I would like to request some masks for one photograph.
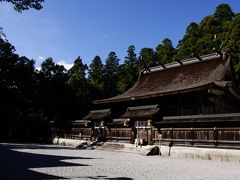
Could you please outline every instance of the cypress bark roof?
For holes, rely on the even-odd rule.
[[[156,67],[150,68],[150,72],[142,72],[138,80],[134,86],[123,94],[111,98],[99,100],[94,101],[95,104],[103,104],[115,102],[128,101],[139,99],[143,99],[152,97],[156,97],[175,94],[182,93],[199,90],[216,86],[223,88],[232,84],[231,70],[230,61],[230,56],[224,53],[223,58],[218,54],[217,53],[208,55],[204,56],[201,56],[201,59],[194,58],[182,61],[182,65],[178,63],[173,63],[165,65],[166,68],[160,67]]]
[[[138,119],[142,119],[151,118],[158,113],[159,110],[158,105],[149,105],[147,106],[142,106],[132,107],[128,107],[126,112],[121,116],[121,118]]]
[[[88,120],[103,120],[108,119],[111,115],[111,110],[109,109],[102,109],[104,110],[99,110],[89,111],[89,114],[83,118],[81,119]]]

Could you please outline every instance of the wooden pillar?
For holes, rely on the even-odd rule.
[[[154,135],[153,130],[152,119],[149,119],[147,123],[148,128],[149,126],[148,133],[148,143],[149,145],[153,144],[153,133]]]
[[[216,127],[215,128],[214,126],[213,131],[214,145],[217,146],[218,146],[218,131]]]

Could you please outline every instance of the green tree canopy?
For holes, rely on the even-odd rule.
[[[128,48],[127,52],[127,56],[125,58],[124,64],[127,64],[131,66],[132,67],[136,66],[137,62],[137,59],[135,51],[135,47],[134,45],[130,45]]]
[[[107,59],[106,60],[104,68],[104,77],[103,75],[104,83],[104,90],[106,94],[108,97],[116,95],[118,93],[117,90],[117,84],[119,77],[120,68],[119,64],[119,60],[115,52],[110,52]]]
[[[24,10],[28,10],[29,8],[33,8],[37,10],[43,9],[42,8],[42,3],[45,1],[43,0],[0,0],[0,2],[9,2],[13,4],[15,10],[19,12],[22,12]]]
[[[84,81],[86,81],[86,71],[88,68],[89,67],[85,64],[83,64],[82,60],[79,55],[79,57],[74,61],[74,64],[72,68],[68,71],[69,78],[68,82],[71,86],[76,87],[80,86],[78,85],[80,84]]]
[[[226,21],[230,21],[234,18],[234,14],[231,8],[228,4],[223,4],[225,3],[218,5],[213,15],[214,20],[219,23],[222,23]]]
[[[51,57],[43,61],[41,65],[41,69],[40,71],[36,76],[37,83],[36,88],[36,89],[38,96],[36,97],[36,101],[39,105],[44,111],[47,115],[49,119],[57,121],[59,120],[63,120],[65,116],[63,108],[67,106],[63,105],[65,104],[65,98],[69,95],[65,92],[67,77],[67,73],[65,68],[61,65],[56,64]]]
[[[167,38],[163,40],[161,44],[159,44],[156,48],[156,54],[158,63],[164,64],[169,63],[173,61],[173,58],[175,54],[175,49],[172,44],[172,41],[169,39]]]
[[[43,73],[46,78],[50,80],[55,79],[59,79],[60,77],[61,81],[63,77],[64,78],[66,72],[66,68],[65,70],[64,66],[60,65],[54,63],[53,59],[50,57],[51,58],[47,58],[41,65],[41,71],[39,72]]]
[[[0,138],[8,136],[12,137],[16,135],[17,127],[17,119],[20,115],[24,116],[28,110],[34,106],[34,61],[29,59],[25,57],[21,57],[14,53],[15,49],[5,38],[0,37],[0,100],[1,98],[0,105],[0,119],[2,120],[1,124],[2,124],[0,131]],[[18,123],[20,124],[23,122],[18,119]]]
[[[81,60],[80,55],[74,62],[74,64],[72,68],[68,71],[68,80],[67,82],[70,87],[73,91],[75,95],[76,103],[77,106],[83,110],[79,113],[86,113],[87,109],[91,108],[89,107],[91,103],[92,98],[91,89],[90,83],[88,81],[86,77],[86,72],[88,68],[88,66],[87,65],[83,63],[82,58]]]
[[[90,82],[90,83],[99,88],[100,89],[104,88],[103,87],[103,80],[104,66],[102,62],[100,57],[99,56],[95,56],[94,60],[93,58],[91,65],[90,63],[89,74],[88,78]]]
[[[240,77],[239,72],[240,74],[239,45],[239,33],[240,35],[239,28],[240,28],[239,23],[239,14],[234,15],[232,10],[229,5],[225,4],[220,4],[216,9],[213,15],[206,16],[199,24],[193,22],[186,28],[186,33],[181,41],[180,39],[177,49],[177,53],[176,57],[180,59],[188,58],[192,56],[207,54],[215,52],[219,52],[226,48],[230,50],[231,55],[238,81],[240,81]]]
[[[156,55],[155,51],[151,48],[142,48],[140,52],[140,54],[138,60],[138,65],[139,69],[143,69],[148,68],[152,66],[156,66],[157,64]]]
[[[121,92],[125,92],[128,89],[133,86],[134,82],[135,83],[138,76],[137,58],[136,55],[135,50],[135,46],[131,45],[128,48],[127,53],[128,53],[126,57],[125,58],[124,64],[122,66],[121,71],[117,85],[118,92],[123,93]]]
[[[197,54],[202,55],[202,54],[206,54],[218,51],[221,45],[225,40],[227,38],[226,33],[230,30],[226,27],[229,27],[229,23],[234,19],[234,14],[228,4],[220,4],[216,9],[213,15],[206,16],[202,21],[198,24],[194,22],[190,23],[186,30],[186,34],[184,35],[183,39],[179,41],[178,47],[177,58],[182,59],[190,57],[193,55]]]
[[[106,73],[113,74],[117,74],[119,70],[119,60],[115,52],[110,52],[107,59],[106,58],[105,67],[104,69]]]
[[[237,77],[236,77],[240,86],[240,14],[237,14],[235,18],[231,21],[226,28],[227,28],[227,33],[225,33],[225,39],[224,44],[226,44],[226,49],[227,47],[230,51],[232,57],[233,63]]]
[[[199,27],[197,23],[192,22],[187,28],[186,30],[186,34],[184,35],[183,39],[179,41],[179,43],[177,47],[178,48],[178,52],[176,57],[179,59],[183,59],[188,57],[192,55],[192,53],[198,53],[198,49],[197,42],[200,37],[201,36],[199,31]]]

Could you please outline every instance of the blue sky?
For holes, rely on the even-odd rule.
[[[108,0],[45,0],[44,7],[41,11],[30,10],[19,13],[15,12],[10,3],[0,3],[0,26],[3,27],[8,40],[14,45],[18,54],[23,55],[36,60],[37,68],[45,58],[50,57],[60,64],[71,65],[79,55],[88,66],[95,56],[99,55],[104,63],[110,52],[114,50],[123,63],[129,45],[135,45],[137,55],[141,48],[147,47],[154,48],[165,38],[171,39],[175,47],[178,42],[183,36],[187,27],[191,22],[195,22],[199,23],[202,18],[213,13],[217,5],[221,3],[225,3],[229,4],[235,13],[240,11],[240,5],[239,0],[203,0],[199,1],[183,0]]]

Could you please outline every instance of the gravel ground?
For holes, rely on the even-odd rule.
[[[94,150],[81,150],[64,147],[60,147],[55,145],[14,144],[0,144],[0,179],[124,179],[128,180],[133,179],[161,179],[165,180],[172,179],[182,179],[180,180],[189,179],[219,180],[224,179],[240,180],[240,163],[214,161],[195,159],[175,159],[170,157],[152,156],[144,156],[137,154],[125,153],[108,151]]]

